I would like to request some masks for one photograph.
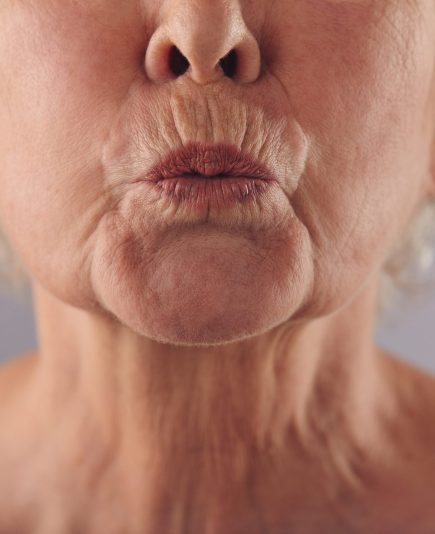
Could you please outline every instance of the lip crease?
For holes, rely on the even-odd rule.
[[[273,172],[264,164],[249,154],[241,151],[235,146],[228,144],[210,144],[191,142],[184,146],[170,152],[156,164],[150,170],[135,181],[150,181],[156,183],[166,179],[177,178],[197,178],[202,179],[206,178],[212,180],[216,178],[232,178],[239,177],[263,180],[267,182],[279,182]]]

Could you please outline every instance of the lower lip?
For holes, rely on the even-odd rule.
[[[180,202],[200,206],[206,203],[210,207],[223,207],[239,203],[244,203],[251,202],[259,198],[270,186],[272,181],[263,179],[236,176],[214,177],[205,178],[201,177],[183,176],[175,177],[158,180],[155,185],[165,197]]]

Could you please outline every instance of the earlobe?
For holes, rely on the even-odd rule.
[[[435,202],[435,163],[433,163],[431,167],[430,171],[428,174],[428,178],[426,181],[426,189],[425,194]]]
[[[425,187],[426,191],[425,192],[429,197],[433,197],[435,202],[435,127],[432,133],[432,139],[430,157],[430,166],[428,170],[428,175],[426,180]]]
[[[435,200],[435,65],[434,63],[431,85],[431,89],[427,109],[427,122],[431,137],[429,138],[430,142],[430,165],[428,171],[428,179],[426,185],[426,194]]]
[[[430,197],[435,195],[435,144],[432,142],[430,157],[431,159],[429,163],[429,167],[427,170],[427,175],[423,185],[424,191],[422,192]]]
[[[431,159],[431,164],[429,170],[428,169],[428,174],[426,182],[426,194],[430,197],[431,197],[435,200],[435,142],[432,142]]]

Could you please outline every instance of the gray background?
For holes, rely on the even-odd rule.
[[[391,351],[398,356],[431,373],[435,373],[435,290],[429,288],[421,295],[403,298],[377,329],[376,338],[379,345]],[[0,294],[0,363],[5,361],[36,346],[36,337],[31,300],[31,293],[28,291],[19,296]]]

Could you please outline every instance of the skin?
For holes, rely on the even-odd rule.
[[[435,380],[382,352],[372,342],[380,268],[423,198],[433,194],[435,9],[432,0],[126,0],[3,0],[0,11],[0,224],[31,277],[39,338],[38,349],[1,368],[0,379],[0,461],[0,533],[154,533],[169,534],[346,533],[430,533],[435,529],[434,498]],[[194,141],[231,143],[255,156],[275,171],[281,180],[253,206],[199,213],[130,182],[170,150]],[[190,62],[190,69],[180,77],[171,76],[167,43],[174,43]],[[235,46],[240,62],[235,79],[226,78],[216,65]]]

